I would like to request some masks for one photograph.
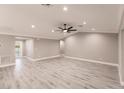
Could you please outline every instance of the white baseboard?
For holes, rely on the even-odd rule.
[[[61,55],[58,55],[54,56],[46,57],[34,59],[26,56],[23,56],[30,60],[33,61],[38,61],[50,59],[61,57]]]
[[[15,66],[17,64],[15,63],[10,63],[12,64],[0,65],[0,69],[1,68],[12,66]]]
[[[38,61],[50,59],[61,57],[60,55],[56,55],[56,56],[45,57],[36,59],[34,59],[34,61]]]
[[[109,62],[105,62],[101,61],[88,59],[75,57],[65,56],[63,57],[68,58],[76,60],[85,61],[89,62],[102,64],[105,65],[115,66],[118,67],[120,65],[118,64],[114,64]]]
[[[27,56],[22,56],[24,57],[31,61],[36,61],[32,58]]]

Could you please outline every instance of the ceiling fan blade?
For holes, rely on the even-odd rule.
[[[62,30],[64,29],[60,27],[59,27],[58,28]]]
[[[74,27],[72,27],[72,26],[67,29],[69,30]]]
[[[67,30],[70,31],[77,31],[77,29],[70,29],[72,30]]]

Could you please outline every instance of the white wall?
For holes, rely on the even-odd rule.
[[[31,40],[26,40],[25,43],[25,54],[24,52],[25,56],[35,59],[37,59],[41,58],[54,56],[59,55],[59,40],[54,40],[46,39],[42,39],[36,40],[38,39],[29,39]]]
[[[100,33],[102,34],[98,33],[76,33],[78,34],[69,37],[65,39],[65,55],[73,57],[85,58],[86,59],[94,60],[113,63],[118,63],[118,35],[116,34],[108,34]]]
[[[15,62],[15,38],[12,36],[4,35],[0,35],[0,56],[10,56],[11,60],[11,62],[7,62],[7,64],[10,64]]]

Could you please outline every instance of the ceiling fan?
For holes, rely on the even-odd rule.
[[[56,31],[60,31],[65,33],[69,33],[73,31],[77,31],[77,29],[72,29],[75,27],[71,26],[66,25],[68,24],[63,24],[63,27],[58,27],[59,30]]]

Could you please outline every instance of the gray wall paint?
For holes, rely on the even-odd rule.
[[[37,58],[47,57],[59,55],[59,41],[57,40],[41,39],[39,40],[35,39],[34,42],[34,56],[35,60]]]
[[[120,68],[121,72],[121,74],[122,78],[121,76],[123,83],[124,81],[124,73],[123,75],[124,71],[123,68],[124,70],[124,31],[122,31],[121,34],[121,39],[120,37],[121,41],[121,68],[120,66],[121,70]]]
[[[28,57],[34,58],[34,40],[32,39],[28,39],[30,40],[25,40],[24,47],[25,47],[24,52],[25,50],[24,55]]]
[[[106,62],[114,63],[118,63],[118,35],[116,34],[110,34],[100,33],[102,34],[98,33],[76,33],[78,34],[69,37],[65,39],[65,55],[73,57],[86,58],[84,59],[96,60]]]
[[[64,41],[65,40],[60,40],[60,54],[63,55],[65,50],[64,49],[65,45],[63,44],[65,44]]]
[[[40,40],[34,39],[29,39],[31,40],[26,40],[25,43],[25,47],[24,51],[25,51],[24,55],[30,57],[34,59],[36,59],[44,57],[49,57],[59,55],[59,41],[57,40],[43,39],[38,39]]]
[[[122,5],[122,11],[123,11],[121,15],[120,29],[119,34],[119,57],[120,67],[119,65],[120,76],[121,84],[122,82],[124,86],[124,5]]]
[[[11,58],[11,62],[9,63],[14,63],[15,61],[15,38],[12,36],[4,35],[0,35],[0,56],[10,56]],[[9,64],[8,62],[7,64]]]

